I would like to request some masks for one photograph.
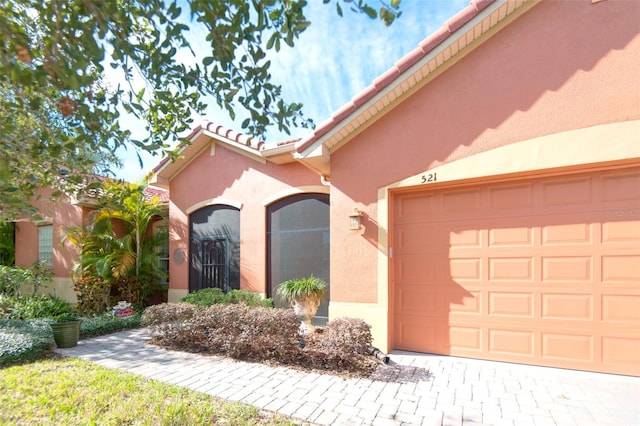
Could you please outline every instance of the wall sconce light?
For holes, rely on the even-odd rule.
[[[362,219],[363,213],[356,208],[354,208],[353,212],[349,215],[350,221],[350,230],[359,230],[361,226]]]

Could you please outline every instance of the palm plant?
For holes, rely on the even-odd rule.
[[[166,234],[149,232],[149,226],[153,221],[166,216],[166,212],[157,195],[149,199],[145,196],[146,185],[107,182],[103,184],[103,196],[100,206],[93,214],[89,225],[83,228],[71,228],[64,238],[81,249],[80,261],[74,266],[74,279],[87,274],[95,274],[111,284],[129,277],[135,277],[138,282],[158,282],[162,273],[157,260],[157,249],[166,237]],[[138,300],[145,296],[138,293]],[[129,289],[128,294],[136,293]],[[134,302],[140,303],[141,299]]]

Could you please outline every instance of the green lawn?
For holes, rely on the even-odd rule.
[[[122,372],[101,367],[80,359],[53,357],[35,362],[0,369],[0,424],[113,425],[208,425],[216,424],[233,425],[289,425],[300,424],[282,416],[275,416],[249,406],[222,401],[206,395]]]

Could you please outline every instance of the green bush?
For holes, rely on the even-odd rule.
[[[273,307],[272,299],[262,299],[261,294],[242,290],[234,289],[225,294],[221,288],[206,288],[189,294],[178,301],[206,307],[218,304],[243,304],[252,307]]]
[[[20,289],[22,285],[27,285],[32,286],[31,296],[35,295],[40,287],[53,280],[53,271],[50,266],[40,262],[35,262],[30,269],[26,269],[18,267],[0,266],[0,294],[11,296],[16,296],[20,295]]]
[[[86,276],[79,279],[74,282],[74,289],[77,294],[78,301],[76,305],[77,310],[83,315],[90,316],[99,315],[109,310],[110,306],[110,298],[111,284],[100,277],[96,276]]]
[[[120,301],[126,301],[132,303],[136,310],[141,310],[146,307],[151,296],[163,287],[154,279],[147,277],[126,276],[117,280],[112,284],[110,292],[111,298],[111,304],[113,305]]]
[[[0,294],[8,296],[15,296],[19,295],[20,287],[24,281],[26,282],[28,272],[26,269],[0,265]]]
[[[127,329],[136,328],[141,325],[141,314],[136,314],[132,316],[120,318],[108,313],[104,313],[98,316],[84,319],[80,327],[80,335],[81,339],[103,335]]]
[[[48,323],[44,320],[16,321],[18,320],[0,320],[0,366],[4,366],[12,363],[31,360],[37,358],[50,349],[53,339],[52,331]]]
[[[22,320],[44,318],[50,318],[59,315],[73,313],[74,309],[73,304],[49,295],[37,295],[32,297],[28,296],[5,297],[0,297],[0,318],[7,319]]]

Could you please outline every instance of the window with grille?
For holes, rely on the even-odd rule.
[[[44,263],[48,265],[52,265],[53,261],[53,225],[44,225],[38,227],[38,257],[39,261]]]

